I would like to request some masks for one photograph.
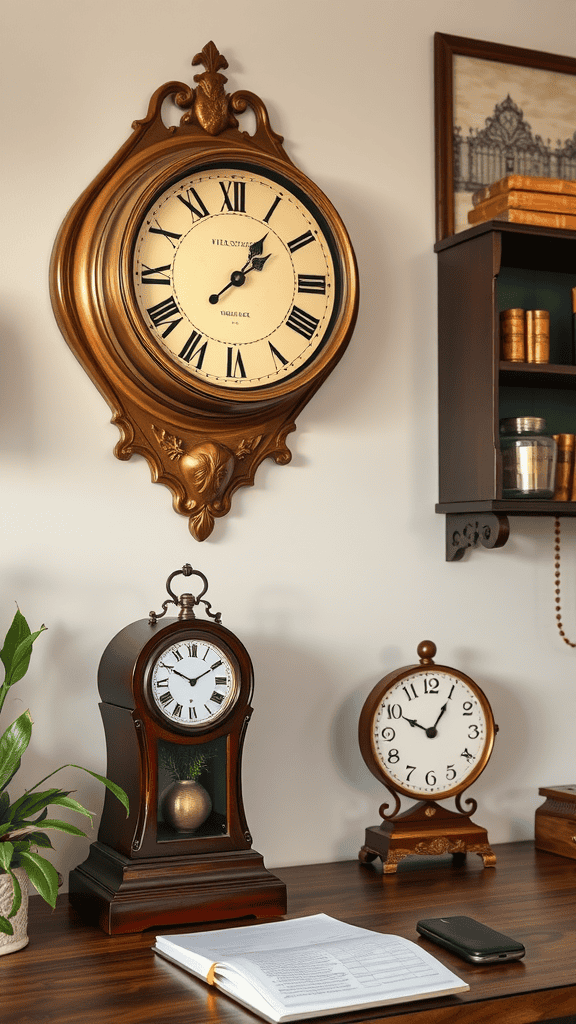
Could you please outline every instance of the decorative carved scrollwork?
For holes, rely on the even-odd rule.
[[[491,513],[475,514],[464,514],[448,513],[446,517],[446,560],[451,561],[461,559],[468,548],[482,546],[486,548],[494,548],[503,546],[507,541],[509,534],[509,518]]]

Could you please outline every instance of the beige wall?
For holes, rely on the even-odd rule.
[[[2,78],[4,170],[3,212],[7,250],[2,273],[0,382],[2,553],[0,629],[7,627],[16,600],[34,628],[44,621],[50,629],[37,643],[30,672],[4,709],[4,725],[29,705],[34,719],[33,744],[18,779],[30,785],[62,761],[105,771],[105,743],[97,705],[96,670],[103,648],[119,628],[162,604],[166,576],[188,560],[208,575],[212,602],[252,653],[256,673],[255,710],[247,737],[244,772],[245,804],[254,842],[269,866],[356,857],[366,825],[377,823],[382,791],[361,760],[355,737],[363,699],[377,680],[394,667],[413,662],[419,640],[435,639],[441,661],[470,673],[486,690],[501,728],[494,757],[472,792],[493,842],[531,837],[538,786],[574,782],[575,654],[557,636],[553,605],[553,521],[524,518],[514,522],[510,541],[501,551],[475,553],[459,565],[444,562],[443,519],[436,515],[436,272],[434,244],[433,33],[439,31],[576,56],[574,0],[354,0],[251,0],[205,3],[141,0],[4,0]],[[50,251],[61,220],[76,197],[129,134],[131,121],[145,114],[150,93],[168,79],[192,80],[191,58],[210,38],[228,56],[230,89],[250,88],[263,98],[293,160],[322,187],[340,211],[356,247],[363,299],[355,336],[342,362],[299,419],[290,467],[266,463],[207,542],[196,543],[141,459],[121,464],[111,454],[118,437],[105,403],[68,350],[52,317],[47,282]],[[576,638],[576,521],[565,521],[564,609],[567,632]],[[64,873],[84,857],[88,844],[61,838],[52,859]],[[90,779],[66,776],[82,801],[99,813],[103,793]]]

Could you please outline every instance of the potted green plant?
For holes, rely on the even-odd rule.
[[[0,738],[0,954],[20,948],[27,944],[26,921],[28,879],[51,907],[55,906],[59,880],[58,872],[49,861],[38,853],[36,849],[53,848],[45,830],[55,830],[75,836],[86,836],[85,832],[73,825],[55,818],[48,818],[48,807],[53,806],[65,807],[88,817],[92,822],[92,814],[71,796],[71,792],[57,788],[39,789],[55,773],[67,767],[79,768],[91,775],[109,789],[124,805],[128,815],[128,798],[123,789],[104,777],[77,765],[63,765],[26,790],[18,799],[12,801],[7,790],[20,768],[22,755],[29,745],[33,722],[27,709],[9,726]],[[0,713],[11,687],[24,677],[28,669],[33,643],[46,627],[32,633],[23,615],[18,608],[6,636],[0,655],[5,671],[4,681],[0,687]],[[15,935],[15,921],[20,933]]]
[[[212,811],[212,801],[210,795],[199,781],[213,755],[211,751],[197,751],[193,753],[188,748],[169,744],[161,744],[159,748],[159,765],[172,778],[172,782],[162,794],[160,803],[163,819],[172,828],[180,832],[193,831],[200,827]]]

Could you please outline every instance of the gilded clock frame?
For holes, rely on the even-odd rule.
[[[140,453],[149,464],[153,481],[165,484],[172,492],[174,510],[188,517],[190,531],[200,541],[211,535],[215,519],[228,513],[236,488],[253,484],[256,470],[266,457],[286,465],[292,458],[285,438],[295,429],[297,416],[336,365],[346,349],[356,321],[359,289],[356,262],[350,238],[336,210],[321,190],[293,164],[282,146],[282,138],[272,129],[265,105],[255,94],[243,90],[229,95],[224,91],[226,61],[211,42],[192,61],[207,68],[195,77],[196,89],[179,82],[168,82],[153,94],[146,118],[134,123],[132,135],[72,207],[55,241],[50,270],[51,297],[56,320],[67,342],[110,407],[121,437],[113,452],[122,461]],[[330,229],[341,288],[340,302],[331,332],[312,360],[290,378],[250,391],[217,386],[186,373],[154,343],[144,324],[131,284],[132,242],[147,205],[164,186],[204,166],[216,166],[233,162],[279,176],[303,193]],[[178,126],[165,125],[161,108],[169,98],[185,111]],[[252,135],[240,130],[235,114],[250,108],[257,124]]]

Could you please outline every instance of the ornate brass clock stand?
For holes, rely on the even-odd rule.
[[[495,866],[496,858],[489,844],[486,829],[472,822],[470,816],[476,812],[477,802],[469,797],[465,803],[470,806],[468,812],[461,809],[459,793],[455,801],[460,813],[453,812],[433,801],[421,801],[407,811],[399,814],[401,802],[397,794],[387,787],[397,803],[392,814],[386,814],[389,804],[383,804],[379,812],[384,821],[378,826],[367,827],[365,835],[365,843],[358,854],[361,863],[370,863],[378,857],[382,858],[384,874],[395,873],[400,861],[409,856],[433,856],[451,853],[455,862],[463,861],[467,853],[476,853],[481,857],[485,868]]]

